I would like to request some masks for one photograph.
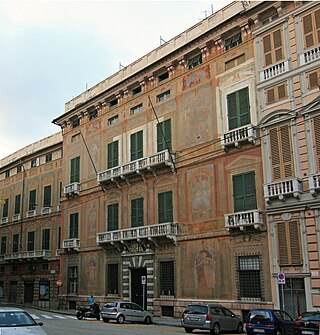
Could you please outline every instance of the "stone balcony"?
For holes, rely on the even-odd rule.
[[[224,150],[227,150],[228,147],[233,147],[231,146],[237,147],[242,143],[250,142],[251,143],[255,143],[257,136],[255,127],[251,124],[245,126],[230,130],[229,132],[225,133],[221,136],[221,144]]]
[[[311,196],[316,196],[319,191],[320,193],[320,173],[316,174],[309,176],[309,192],[313,195]]]
[[[102,171],[97,174],[97,180],[99,184],[105,184],[109,182],[119,183],[119,180],[123,179],[128,182],[128,178],[133,175],[140,175],[145,181],[145,175],[149,170],[156,176],[156,170],[161,167],[168,166],[173,170],[174,168],[172,159],[173,160],[175,159],[172,153],[170,157],[170,153],[169,150],[164,150],[153,155],[144,157],[135,161]]]
[[[26,260],[31,261],[38,260],[47,259],[51,257],[51,252],[48,250],[34,250],[36,251],[31,251],[19,252],[5,255],[4,258],[5,261],[24,261]]]
[[[80,245],[80,239],[76,238],[72,238],[72,239],[63,240],[62,242],[62,246],[63,250],[68,251],[79,251]]]
[[[237,228],[241,230],[242,231],[247,227],[252,227],[256,229],[261,229],[261,228],[263,224],[262,212],[260,210],[254,209],[256,210],[252,210],[246,211],[233,213],[229,214],[225,214],[225,227],[227,231],[231,231],[232,229]]]
[[[271,199],[277,198],[282,201],[284,201],[286,197],[291,197],[300,198],[300,194],[303,192],[302,185],[302,181],[298,178],[294,178],[292,179],[272,182],[264,185],[264,195],[265,201],[269,204],[271,203]]]
[[[299,61],[300,65],[304,65],[320,59],[320,46],[317,46],[313,48],[305,51],[303,53],[299,54]]]
[[[3,217],[2,219],[1,217],[0,224],[3,224],[1,225],[6,224],[8,223],[8,217]]]
[[[76,182],[69,184],[64,187],[64,195],[69,197],[72,196],[79,195],[80,193],[80,184],[79,182]]]
[[[158,247],[160,240],[164,239],[172,241],[175,245],[177,244],[178,228],[178,224],[169,222],[155,225],[150,225],[120,230],[109,231],[109,232],[98,233],[96,239],[97,244],[101,246],[112,245],[116,247],[120,251],[126,250],[127,243],[132,242],[136,242],[143,246],[145,246],[150,243]]]
[[[259,71],[259,78],[260,82],[266,81],[283,74],[289,71],[289,62],[290,61],[286,60],[275,64],[273,64],[270,66],[266,68],[261,71]]]
[[[51,207],[47,206],[49,207],[43,207],[41,210],[41,215],[47,215],[51,214]]]
[[[12,217],[12,221],[15,222],[20,220],[21,218],[21,216],[19,212],[18,214],[14,214]]]
[[[36,216],[36,210],[34,209],[32,210],[27,211],[26,216],[28,218],[32,218]]]

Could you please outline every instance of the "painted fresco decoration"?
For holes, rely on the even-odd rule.
[[[87,285],[88,289],[95,293],[93,290],[96,288],[97,273],[98,269],[96,257],[94,256],[92,256],[89,261],[89,262],[88,266],[85,266],[86,270],[87,280]]]
[[[87,220],[87,231],[88,237],[95,237],[96,233],[97,215],[98,207],[97,203],[93,202],[95,203],[90,203],[88,204],[87,215],[86,222]]]
[[[214,260],[213,255],[209,250],[205,249],[202,249],[196,254],[195,259],[195,287],[200,289],[203,288],[212,288],[215,286],[214,271]]]
[[[209,66],[205,66],[197,71],[185,76],[183,79],[183,90],[189,88],[198,84],[205,80],[209,79],[210,77],[210,71]]]
[[[101,128],[101,121],[99,120],[95,120],[97,121],[92,121],[88,123],[86,127],[87,133],[88,134],[93,133],[97,131]]]

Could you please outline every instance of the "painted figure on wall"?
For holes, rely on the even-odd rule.
[[[196,283],[196,288],[213,288],[215,283],[214,276],[214,261],[213,256],[208,250],[202,249],[197,254],[195,259],[196,277],[195,279]]]

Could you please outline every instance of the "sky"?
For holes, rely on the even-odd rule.
[[[119,70],[120,64],[126,66],[159,46],[161,37],[166,42],[199,22],[207,16],[229,4],[232,0],[189,1],[40,1],[0,1],[0,160],[30,144],[60,131],[59,127],[52,124],[52,120],[63,114],[65,103]]]

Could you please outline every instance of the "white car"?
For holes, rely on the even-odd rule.
[[[5,307],[0,307],[0,334],[3,335],[31,335],[29,334],[36,335],[47,335],[45,331],[40,327],[44,324],[41,322],[37,323],[27,312],[21,309],[17,308]]]

